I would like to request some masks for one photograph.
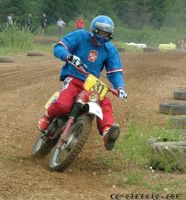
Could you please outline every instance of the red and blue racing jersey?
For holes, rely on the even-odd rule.
[[[105,44],[100,46],[96,46],[92,41],[92,37],[91,33],[83,29],[82,30],[78,30],[70,33],[65,36],[60,40],[58,44],[55,45],[54,50],[54,55],[61,60],[66,61],[68,55],[70,54],[78,56],[81,60],[88,68],[88,72],[99,78],[101,72],[105,67],[107,75],[109,80],[112,84],[115,89],[119,87],[125,88],[124,80],[122,70],[122,62],[118,51],[116,47],[110,42],[105,43]],[[68,76],[72,76],[84,81],[86,76],[81,73],[70,64],[66,62],[64,66],[62,67],[61,71],[60,80],[64,80]]]

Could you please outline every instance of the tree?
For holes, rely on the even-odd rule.
[[[167,12],[165,17],[164,18],[164,25],[168,25],[167,26],[180,28],[185,27],[186,19],[186,1],[182,0],[179,0],[175,1],[171,1],[171,7],[169,3],[170,8],[169,6],[169,12]]]
[[[28,13],[32,13],[35,22],[38,24],[41,16],[45,12],[48,18],[48,23],[54,23],[60,16],[67,22],[74,20],[75,17],[80,16],[84,16],[85,19],[89,21],[98,15],[102,14],[107,15],[111,17],[116,21],[120,21],[123,25],[127,25],[131,28],[141,28],[146,25],[154,27],[159,28],[164,25],[175,26],[179,27],[183,26],[186,20],[186,1],[184,0],[121,0],[99,0],[95,1],[89,0],[73,0],[69,1],[63,0],[29,0],[0,0],[0,7],[1,11],[0,16],[0,23],[5,22],[7,14],[13,13],[17,19],[18,23],[24,24],[25,18],[28,14]]]

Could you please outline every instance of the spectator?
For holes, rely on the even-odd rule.
[[[62,35],[64,25],[65,27],[65,22],[63,21],[61,17],[57,20],[57,23],[58,33],[61,37]]]
[[[182,38],[181,42],[181,46],[180,44],[181,50],[184,50],[184,40]]]
[[[176,44],[177,49],[180,49],[181,47],[181,40],[178,40]]]
[[[82,17],[80,17],[76,20],[75,27],[77,29],[83,29],[85,25],[84,21]]]
[[[46,31],[45,30],[47,24],[47,20],[46,15],[44,12],[41,18],[40,25],[41,27],[40,34],[42,34]]]
[[[26,21],[26,26],[29,31],[31,31],[33,22],[32,19],[32,14],[30,13],[27,18]]]
[[[186,50],[186,42],[184,42],[183,47],[184,50]]]
[[[7,16],[7,22],[8,26],[12,26],[13,24],[13,13],[11,13],[11,14]]]

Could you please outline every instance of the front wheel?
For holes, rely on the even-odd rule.
[[[55,145],[59,137],[61,132],[60,131],[64,126],[68,118],[65,116],[61,116],[63,117],[55,118],[53,121],[50,125],[47,131],[47,133],[40,133],[39,137],[36,140],[32,150],[32,156],[33,158],[42,157],[46,156],[51,150]]]
[[[74,125],[70,128],[68,137],[67,141],[62,147],[62,148],[57,147],[57,145],[54,147],[51,153],[49,163],[49,169],[52,171],[59,171],[63,172],[67,167],[71,165],[71,164],[75,158],[81,151],[88,138],[91,129],[92,123],[90,116],[86,115],[83,115],[85,116],[81,119],[77,120]]]
[[[56,142],[56,140],[50,140],[49,137],[44,136],[42,132],[39,137],[36,140],[32,150],[32,157],[35,158],[39,157],[43,157],[49,153],[52,148],[52,146],[53,148]]]

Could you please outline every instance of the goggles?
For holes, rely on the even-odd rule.
[[[111,38],[112,36],[112,34],[108,32],[103,31],[98,29],[96,29],[96,33],[101,36],[107,38]]]

